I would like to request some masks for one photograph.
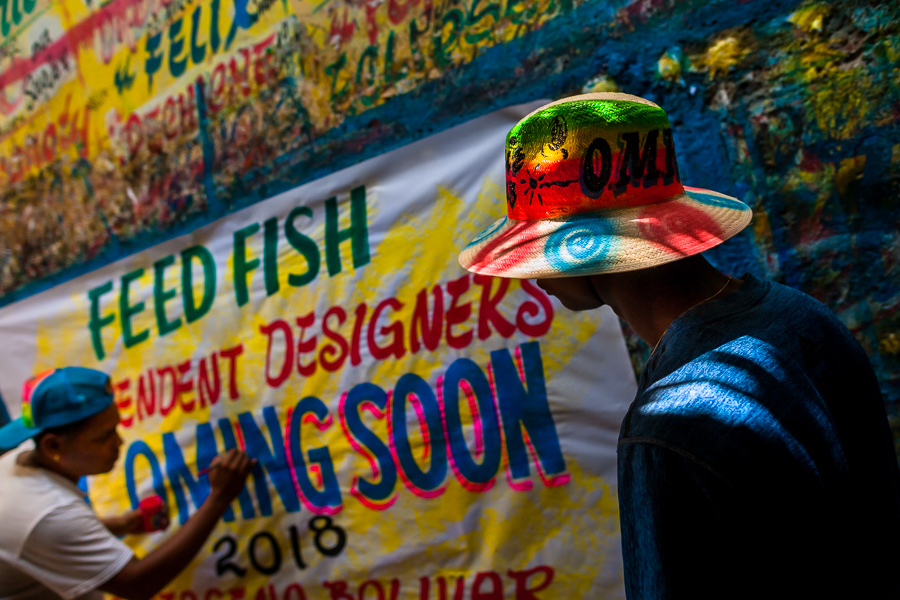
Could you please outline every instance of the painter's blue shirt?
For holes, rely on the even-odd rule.
[[[728,296],[693,307],[672,324],[646,366],[636,398],[622,425],[618,450],[619,489],[626,590],[629,599],[768,598],[900,598],[900,474],[879,388],[866,354],[849,332],[823,304],[788,287],[746,276],[741,288]]]

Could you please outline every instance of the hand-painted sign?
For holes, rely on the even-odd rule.
[[[619,422],[636,389],[618,321],[607,310],[591,314],[568,313],[530,281],[496,279],[465,273],[456,262],[459,249],[505,209],[504,136],[528,107],[497,112],[253,205],[202,228],[0,309],[5,342],[0,363],[0,387],[8,401],[30,373],[72,363],[100,368],[112,374],[125,444],[115,470],[89,480],[89,497],[99,515],[124,511],[155,494],[169,502],[174,527],[184,523],[210,491],[203,471],[217,453],[241,446],[259,461],[247,485],[197,559],[160,597],[181,600],[230,598],[291,599],[501,599],[622,597],[615,476],[615,444]],[[132,540],[140,553],[155,547],[166,532]]]

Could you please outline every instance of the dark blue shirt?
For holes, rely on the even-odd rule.
[[[849,331],[823,304],[795,290],[747,275],[741,289],[727,296],[695,306],[673,322],[645,367],[634,403],[623,421],[618,448],[618,477],[626,591],[629,599],[767,598],[900,598],[900,474],[879,388],[867,356]]]

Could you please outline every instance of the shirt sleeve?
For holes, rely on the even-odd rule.
[[[86,504],[82,506],[75,504],[59,507],[47,514],[32,530],[21,552],[19,567],[66,600],[80,597],[98,588],[118,573],[133,558],[133,551],[110,532]]]

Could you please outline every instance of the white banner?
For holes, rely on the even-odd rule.
[[[164,598],[359,599],[623,598],[615,466],[618,427],[636,388],[619,323],[609,309],[582,314],[568,312],[530,281],[492,279],[466,273],[455,260],[461,248],[505,211],[504,140],[506,132],[533,107],[523,106],[499,111],[259,203],[202,228],[1,309],[0,390],[15,418],[21,384],[29,375],[54,366],[79,365],[103,369],[114,378],[125,444],[115,470],[89,481],[89,497],[98,514],[120,513],[153,493],[169,503],[174,528],[180,526],[208,493],[208,481],[197,474],[218,452],[240,445],[260,461],[245,489],[194,562],[160,596]],[[141,555],[159,544],[165,532],[127,540]]]

